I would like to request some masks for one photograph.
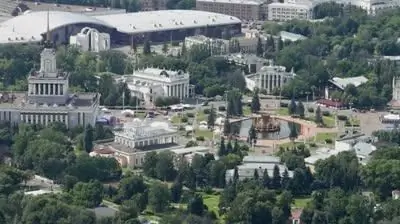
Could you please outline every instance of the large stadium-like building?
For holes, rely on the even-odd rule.
[[[51,33],[52,41],[58,44],[68,43],[69,37],[79,32],[82,28],[87,27],[95,28],[101,32],[105,32],[110,34],[112,43],[123,44],[140,43],[147,39],[153,42],[161,42],[175,40],[183,40],[186,36],[203,35],[210,37],[232,36],[241,33],[241,22],[238,18],[226,15],[208,12],[191,10],[163,10],[159,11],[152,11],[142,12],[92,16],[84,14],[59,11],[50,11],[28,12],[0,23],[0,43],[20,43],[39,42],[46,38],[47,25]],[[47,18],[49,12],[49,25]]]

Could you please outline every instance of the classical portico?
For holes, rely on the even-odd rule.
[[[56,63],[56,54],[54,49],[47,48],[42,51],[41,56],[41,66],[39,71],[34,71],[30,73],[28,80],[28,99],[29,101],[41,104],[43,103],[52,104],[65,104],[68,97],[68,73],[64,73],[57,70]]]

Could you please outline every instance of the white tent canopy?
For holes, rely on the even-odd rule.
[[[134,116],[135,112],[133,110],[127,109],[122,111],[121,110],[121,114],[125,116]]]

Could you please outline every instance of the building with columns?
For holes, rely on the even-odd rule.
[[[285,66],[279,66],[270,65],[266,66],[263,66],[257,73],[251,74],[245,77],[247,88],[252,91],[256,88],[261,89],[265,89],[267,92],[267,94],[272,94],[276,89],[280,89],[287,83],[296,76],[292,68],[291,72],[287,72]]]
[[[125,76],[123,82],[126,82],[133,95],[137,96],[147,102],[152,102],[158,97],[176,97],[182,99],[190,97],[190,83],[189,85],[190,75],[182,71],[174,71],[156,68],[146,68],[146,69],[134,71],[133,75]]]
[[[46,125],[55,122],[62,122],[68,127],[73,127],[79,125],[85,126],[89,124],[94,125],[99,111],[99,104],[100,94],[96,93],[91,93],[75,94],[69,92],[69,74],[58,70],[56,66],[56,54],[54,49],[45,48],[41,54],[40,70],[31,72],[28,76],[28,92],[24,93],[2,93],[0,99],[0,121],[8,121],[12,123],[22,123]]]

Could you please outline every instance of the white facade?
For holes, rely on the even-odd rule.
[[[201,35],[197,36],[186,37],[185,40],[185,45],[189,50],[192,46],[197,45],[203,45],[208,46],[210,50],[212,55],[218,55],[225,54],[229,52],[229,42],[228,40],[209,38],[208,37]]]
[[[272,94],[275,89],[280,89],[287,83],[292,79],[293,79],[296,74],[292,71],[286,73],[286,69],[284,66],[280,66],[268,65],[270,66],[265,66],[260,69],[257,73],[247,76],[246,79],[247,88],[253,91],[255,87],[259,89],[265,89],[267,92],[267,94]]]
[[[93,28],[85,27],[78,34],[74,36],[70,36],[70,43],[71,45],[75,45],[77,46],[84,51],[98,52],[108,50],[110,49],[110,34],[106,33],[101,33],[97,30]]]
[[[277,2],[272,3],[268,5],[268,20],[277,21],[286,21],[294,19],[303,19],[305,20],[312,19],[313,15],[313,9],[314,5],[310,2],[306,1],[297,2],[299,1],[288,1],[283,3]]]
[[[135,71],[131,76],[124,76],[124,81],[128,83],[128,88],[132,91],[134,95],[141,97],[148,102],[152,102],[158,97],[176,97],[180,99],[188,98],[189,96],[190,83],[189,85],[190,75],[182,71],[173,71],[155,68],[145,68],[147,69]]]
[[[126,146],[132,148],[139,148],[154,145],[175,143],[178,137],[178,133],[176,129],[172,128],[168,123],[164,122],[150,122],[144,121],[136,120],[131,123],[127,123],[121,131],[114,131],[115,138],[115,142]]]
[[[63,123],[68,127],[73,127],[79,125],[85,126],[89,124],[94,125],[96,121],[99,110],[99,104],[100,94],[96,93],[69,94],[69,77],[68,73],[60,72],[56,66],[56,57],[54,49],[45,48],[41,54],[41,66],[39,71],[32,71],[28,77],[28,93],[4,93],[0,94],[0,122],[7,121],[16,124],[20,123],[37,124],[46,126],[54,122],[59,122]]]

